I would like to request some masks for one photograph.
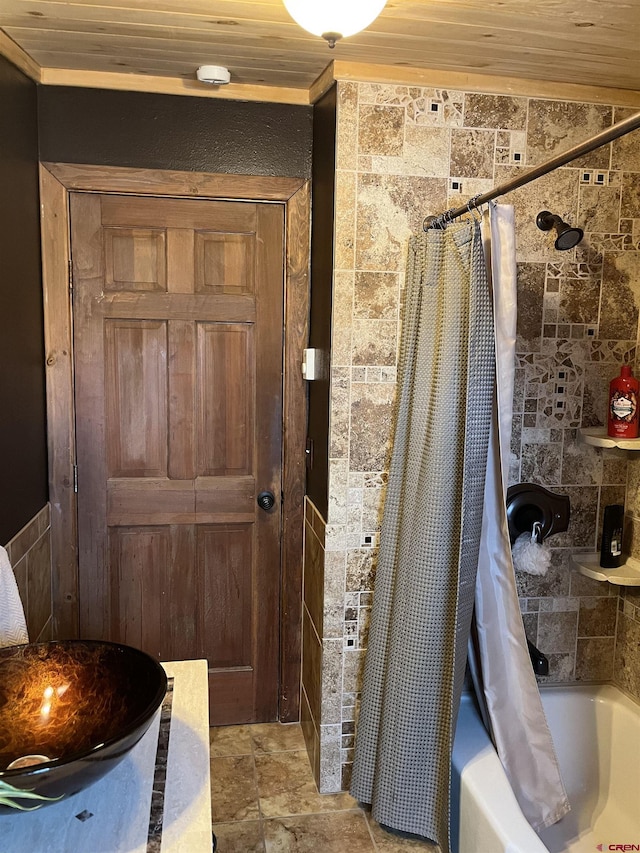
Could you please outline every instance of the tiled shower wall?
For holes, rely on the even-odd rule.
[[[621,588],[621,594],[618,601],[619,609],[618,615],[614,664],[614,681],[640,702],[640,588],[636,587]],[[640,560],[640,454],[629,453],[626,507],[625,532],[627,541],[625,550],[629,552],[634,559]]]
[[[633,111],[613,106],[341,81],[338,91],[338,123],[328,525],[324,532],[323,625],[316,625],[315,646],[321,660],[321,689],[316,702],[315,737],[320,744],[320,761],[316,761],[322,791],[348,785],[353,751],[353,737],[373,587],[382,504],[388,468],[405,252],[410,233],[420,230],[424,216],[441,212],[613,124]],[[516,205],[519,312],[511,482],[534,482],[571,497],[572,515],[569,531],[553,538],[553,565],[546,578],[519,577],[519,588],[528,636],[550,659],[552,681],[610,679],[613,674],[618,590],[571,572],[569,556],[573,548],[595,549],[602,505],[624,501],[627,466],[625,454],[588,449],[577,442],[577,428],[604,422],[607,386],[624,359],[635,360],[640,298],[640,148],[631,135],[511,194],[502,201]],[[585,240],[577,249],[561,253],[554,249],[551,236],[536,229],[535,215],[545,208],[585,228]]]

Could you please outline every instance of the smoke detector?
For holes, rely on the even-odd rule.
[[[197,70],[197,79],[201,82],[214,85],[224,85],[229,83],[231,78],[230,72],[226,67],[211,65],[202,65]]]

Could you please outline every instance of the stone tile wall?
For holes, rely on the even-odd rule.
[[[640,587],[622,587],[618,601],[618,617],[614,666],[614,682],[640,702]],[[629,456],[627,485],[625,527],[625,549],[635,560],[640,560],[640,454],[632,452]]]
[[[48,503],[10,542],[5,545],[17,582],[27,623],[30,642],[45,642],[53,639],[50,539],[50,513]]]
[[[632,110],[612,106],[348,81],[339,83],[338,110],[329,492],[324,571],[323,670],[321,776],[324,791],[348,783],[385,485],[388,467],[405,256],[408,236],[421,228],[424,217],[457,205],[627,116]],[[571,550],[596,548],[602,506],[625,500],[626,455],[589,449],[578,443],[578,427],[604,423],[608,383],[624,359],[635,360],[640,298],[640,149],[632,134],[503,198],[516,207],[519,305],[516,384],[510,482],[534,482],[571,497],[572,517],[568,532],[553,538],[553,566],[546,578],[520,577],[518,582],[527,633],[551,661],[551,681],[610,679],[613,674],[618,590],[571,572]],[[535,227],[536,214],[545,208],[586,229],[585,240],[576,250],[557,252],[551,236]]]

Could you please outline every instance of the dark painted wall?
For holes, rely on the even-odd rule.
[[[0,56],[0,472],[0,543],[5,544],[41,509],[48,499],[47,475],[44,361],[39,216],[37,113],[36,85]]]
[[[305,106],[229,101],[218,99],[61,87],[40,87],[39,95],[40,156],[44,161],[272,176],[311,177],[312,108]]]
[[[336,106],[336,87],[334,86],[315,104],[313,125],[312,216],[310,346],[321,349],[328,354],[331,348],[331,322],[333,266],[333,237],[335,182]],[[309,382],[309,437],[313,442],[313,465],[307,476],[307,494],[326,520],[328,507],[328,474],[330,390],[328,375],[326,380]]]

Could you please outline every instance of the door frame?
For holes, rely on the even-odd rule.
[[[307,394],[301,366],[308,338],[310,239],[310,182],[304,179],[186,172],[44,162],[40,164],[40,185],[49,472],[49,496],[51,511],[52,601],[55,637],[65,639],[78,637],[78,570],[75,477],[75,412],[73,362],[73,332],[69,200],[70,191],[258,202],[278,202],[285,206],[283,406],[282,533],[280,584],[280,660],[279,719],[284,722],[299,720],[301,670],[302,572],[307,414]]]

